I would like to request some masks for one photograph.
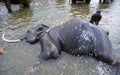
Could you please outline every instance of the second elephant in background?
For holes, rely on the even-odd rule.
[[[89,4],[91,1],[92,0],[71,0],[74,5],[76,2],[77,1],[85,1],[85,3]]]
[[[103,3],[113,2],[113,0],[99,0],[99,4],[100,3],[104,2]]]
[[[24,8],[29,8],[29,5],[30,1],[28,0],[3,0],[8,10],[8,12],[11,12],[9,13],[13,12],[11,6],[11,4],[22,4]]]

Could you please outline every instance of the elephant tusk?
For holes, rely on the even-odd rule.
[[[3,40],[10,43],[13,43],[21,41],[20,39],[12,40],[7,39],[5,38],[5,34],[3,34],[2,37]]]

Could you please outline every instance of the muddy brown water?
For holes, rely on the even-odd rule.
[[[112,3],[106,4],[98,4],[99,0],[91,0],[91,1],[90,5],[82,4],[71,5],[68,0],[32,0],[30,4],[30,9],[21,9],[19,5],[12,5],[12,9],[16,12],[12,14],[8,13],[4,3],[0,3],[0,37],[2,37],[2,34],[5,33],[7,38],[18,38],[23,34],[30,28],[35,26],[40,23],[42,23],[52,27],[59,25],[69,20],[78,17],[76,18],[81,18],[87,21],[91,20],[90,19],[91,14],[93,14],[99,8],[102,12],[102,19],[100,22],[99,27],[103,28],[105,31],[109,31],[110,35],[109,36],[111,43],[112,41],[113,49],[113,57],[119,61],[120,61],[120,13],[119,15],[120,10],[119,8],[120,0],[116,0]],[[0,55],[0,75],[115,75],[116,69],[117,68],[112,68],[111,66],[104,63],[100,61],[98,61],[93,58],[85,56],[79,57],[75,57],[66,53],[63,52],[57,60],[42,61],[41,60],[39,65],[38,65],[33,69],[31,68],[34,64],[37,57],[41,51],[40,46],[39,44],[31,45],[23,41],[18,43],[7,43],[0,39],[0,46],[3,46],[5,50],[7,53],[3,55]]]

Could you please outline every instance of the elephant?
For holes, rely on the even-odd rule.
[[[41,45],[41,52],[39,56],[37,56],[45,60],[53,59],[57,59],[60,55],[62,51],[63,51],[74,56],[79,56],[87,55],[111,65],[118,67],[118,69],[119,69],[119,65],[120,63],[113,58],[112,55],[112,45],[107,35],[104,30],[103,30],[97,26],[83,20],[76,18],[78,19],[73,19],[66,22],[61,25],[56,26],[51,28],[49,26],[42,24],[37,25],[37,26],[32,28],[28,30],[27,31],[21,39],[11,40],[5,38],[5,33],[2,37],[3,40],[9,42],[16,42],[23,41],[23,40],[27,42],[28,43],[33,44],[40,43]]]
[[[77,1],[85,1],[85,3],[90,4],[91,0],[71,0],[74,5],[76,2]],[[102,0],[104,1],[100,0],[99,1],[99,3],[103,3],[101,2],[105,3],[109,2],[113,2],[113,0]]]
[[[104,1],[100,0],[99,0],[99,4],[100,3],[104,2],[103,3],[113,2],[113,0],[102,0]]]
[[[85,3],[89,4],[91,1],[92,0],[71,0],[74,5],[76,2],[77,1],[85,1]]]
[[[24,8],[29,8],[29,0],[3,0],[8,10],[8,12],[11,12],[9,13],[13,12],[11,8],[11,4],[23,4]]]

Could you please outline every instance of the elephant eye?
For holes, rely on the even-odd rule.
[[[30,33],[30,30],[28,30],[27,33]]]
[[[41,27],[36,30],[38,31],[42,31],[43,29],[43,27]]]

